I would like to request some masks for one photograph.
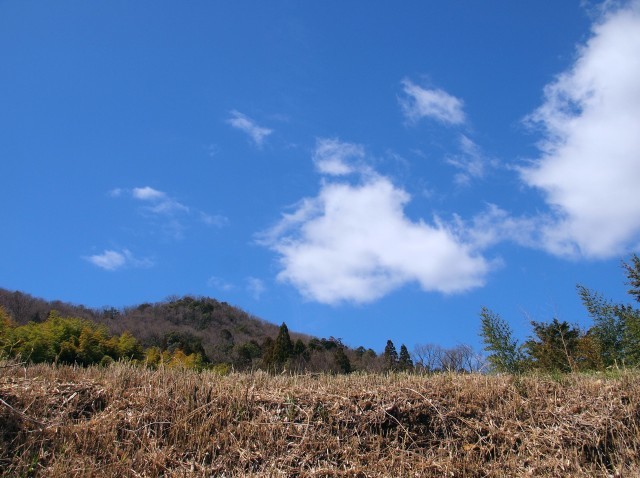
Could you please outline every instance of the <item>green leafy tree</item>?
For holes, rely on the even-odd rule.
[[[141,342],[126,330],[118,337],[117,337],[115,350],[117,355],[115,358],[119,359],[136,360],[142,360],[144,357],[144,351]]]
[[[485,346],[484,350],[490,352],[487,358],[493,369],[498,372],[518,374],[524,371],[524,356],[517,340],[513,337],[513,333],[508,323],[499,316],[487,308],[483,307],[480,314],[481,318],[481,336]]]
[[[148,348],[144,350],[145,360],[145,364],[149,367],[154,369],[161,365],[163,359],[162,350],[158,347],[154,346]]]
[[[78,339],[77,356],[80,362],[84,365],[89,365],[97,363],[106,355],[104,344],[106,342],[101,334],[87,327],[82,330]]]
[[[250,368],[253,364],[255,359],[259,359],[262,355],[262,348],[254,339],[248,342],[240,345],[236,345],[234,349],[234,356],[233,363],[237,368],[242,369]]]
[[[11,347],[13,343],[13,330],[15,326],[8,313],[4,307],[0,306],[0,357],[6,354],[9,355]]]
[[[412,371],[414,367],[413,362],[407,348],[405,344],[402,344],[400,350],[398,361],[398,369],[402,371]]]
[[[11,345],[3,348],[12,356],[17,356],[35,363],[50,362],[88,365],[100,363],[106,355],[113,360],[117,360],[121,358],[140,359],[144,356],[140,342],[130,334],[126,332],[119,336],[110,336],[106,327],[85,319],[69,317],[62,317],[57,311],[51,311],[46,321],[37,323],[31,322],[22,326],[12,328]]]

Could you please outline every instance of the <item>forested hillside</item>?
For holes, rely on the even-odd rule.
[[[376,356],[373,350],[360,347],[355,350],[345,346],[338,338],[316,338],[289,331],[285,324],[278,326],[253,316],[238,308],[211,298],[190,296],[170,298],[163,302],[142,304],[121,309],[108,307],[98,310],[58,301],[49,302],[18,291],[0,290],[0,323],[4,354],[38,362],[60,361],[70,363],[90,364],[103,360],[127,358],[152,364],[165,363],[195,368],[219,365],[221,370],[229,369],[244,370],[252,369],[310,371],[347,372],[357,369],[378,370],[384,367],[383,359]],[[131,340],[137,343],[118,348],[115,344]]]
[[[593,324],[587,329],[555,317],[546,322],[531,321],[531,335],[522,341],[515,337],[508,322],[486,307],[480,311],[479,330],[487,355],[475,352],[472,347],[462,344],[447,349],[435,344],[415,344],[412,355],[403,343],[398,350],[390,339],[379,356],[373,349],[348,347],[338,338],[316,338],[290,332],[284,322],[279,326],[264,321],[228,304],[211,298],[187,296],[120,309],[110,307],[96,310],[57,301],[50,302],[22,293],[0,289],[0,355],[32,362],[58,362],[88,365],[108,361],[131,360],[154,366],[161,364],[200,369],[216,367],[220,370],[250,370],[261,369],[271,371],[348,373],[353,371],[382,372],[401,371],[434,372],[438,371],[459,372],[491,371],[508,373],[541,372],[559,373],[597,371],[613,368],[636,368],[640,366],[640,311],[635,304],[614,303],[584,286],[577,285],[578,293]],[[640,299],[640,258],[634,253],[629,263],[622,263],[627,280],[628,292],[636,304]]]

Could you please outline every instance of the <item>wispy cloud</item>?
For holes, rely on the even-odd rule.
[[[261,235],[260,242],[279,254],[281,270],[277,279],[291,284],[310,300],[330,304],[345,302],[364,303],[374,301],[408,283],[417,282],[423,290],[447,293],[459,292],[483,285],[491,264],[460,239],[453,230],[437,219],[431,224],[421,221],[415,222],[406,217],[403,208],[411,199],[404,190],[394,186],[387,177],[369,175],[360,185],[324,182],[318,196],[301,201],[293,213],[287,214],[273,228]]]
[[[133,198],[146,202],[150,204],[146,209],[153,213],[161,215],[171,215],[177,213],[189,213],[190,209],[186,206],[173,198],[169,197],[165,192],[157,190],[148,186],[138,188],[134,188],[131,192]]]
[[[147,258],[142,259],[136,258],[127,248],[120,251],[110,250],[106,250],[99,254],[84,257],[84,259],[96,266],[105,270],[114,271],[128,267],[141,268],[145,268],[153,266],[154,264],[152,260]]]
[[[214,227],[225,227],[228,223],[228,218],[222,215],[211,215],[200,211],[199,214],[200,221],[206,225]]]
[[[484,155],[480,147],[465,135],[460,135],[459,145],[460,153],[448,156],[445,161],[459,170],[455,177],[455,183],[462,186],[467,185],[474,179],[482,179],[485,175],[488,168],[496,165],[496,161],[491,159]]]
[[[313,156],[313,160],[317,170],[323,174],[338,176],[351,174],[363,166],[357,162],[362,161],[365,155],[364,148],[360,145],[351,143],[343,142],[335,138],[322,138],[316,140],[316,147]]]
[[[149,201],[156,201],[165,200],[167,196],[164,192],[155,189],[148,186],[138,188],[134,188],[132,191],[132,196],[137,199]]]
[[[234,285],[221,278],[216,276],[213,276],[208,279],[207,284],[210,287],[216,289],[220,291],[229,291],[234,289]]]
[[[253,277],[247,277],[247,289],[252,296],[254,300],[259,300],[266,290],[266,287],[263,280]]]
[[[139,211],[144,216],[157,219],[155,222],[164,235],[177,239],[181,239],[190,221],[197,221],[210,227],[223,227],[228,223],[228,219],[221,215],[212,215],[200,210],[187,206],[165,192],[148,186],[144,186],[131,189],[116,188],[108,192],[110,196],[116,198],[128,197],[143,204]]]
[[[272,134],[273,130],[258,125],[251,119],[245,115],[235,110],[230,111],[231,117],[227,121],[231,126],[242,131],[248,135],[257,147],[262,147],[264,141],[266,137]]]
[[[634,1],[619,9],[609,11],[594,25],[591,38],[579,49],[575,63],[545,88],[543,104],[528,118],[529,123],[542,128],[544,138],[540,145],[541,155],[520,171],[525,183],[542,191],[554,218],[543,223],[541,246],[558,255],[597,257],[619,256],[625,249],[640,245],[640,202],[639,198],[640,166],[640,2]]]
[[[415,122],[423,118],[431,118],[446,124],[453,125],[461,124],[465,122],[465,115],[463,109],[463,101],[441,89],[426,89],[414,83],[408,79],[402,80],[403,91],[405,96],[399,98],[399,102],[406,119],[411,122]]]

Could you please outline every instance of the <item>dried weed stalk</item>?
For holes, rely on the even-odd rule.
[[[640,476],[640,375],[629,371],[614,378],[572,375],[559,380],[534,376],[431,375],[271,376],[263,373],[220,375],[172,370],[151,370],[119,364],[106,368],[80,368],[42,365],[0,368],[0,476],[95,477],[211,476],[222,477],[261,476],[303,477],[346,476],[478,477],[521,476]]]

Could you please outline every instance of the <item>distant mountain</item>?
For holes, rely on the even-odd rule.
[[[0,305],[6,309],[17,324],[25,324],[31,321],[38,322],[46,320],[51,310],[56,310],[63,316],[87,319],[106,325],[111,332],[117,334],[128,331],[138,338],[146,346],[158,346],[164,349],[171,346],[171,342],[178,342],[183,346],[187,343],[191,344],[193,349],[202,349],[213,362],[226,361],[234,348],[250,342],[262,344],[267,338],[273,339],[278,335],[279,326],[263,320],[225,302],[221,302],[213,298],[189,296],[170,298],[163,302],[147,303],[120,309],[109,307],[95,309],[59,301],[47,301],[19,291],[11,291],[0,288]],[[300,338],[306,342],[313,338],[302,334],[290,333],[293,340]]]

